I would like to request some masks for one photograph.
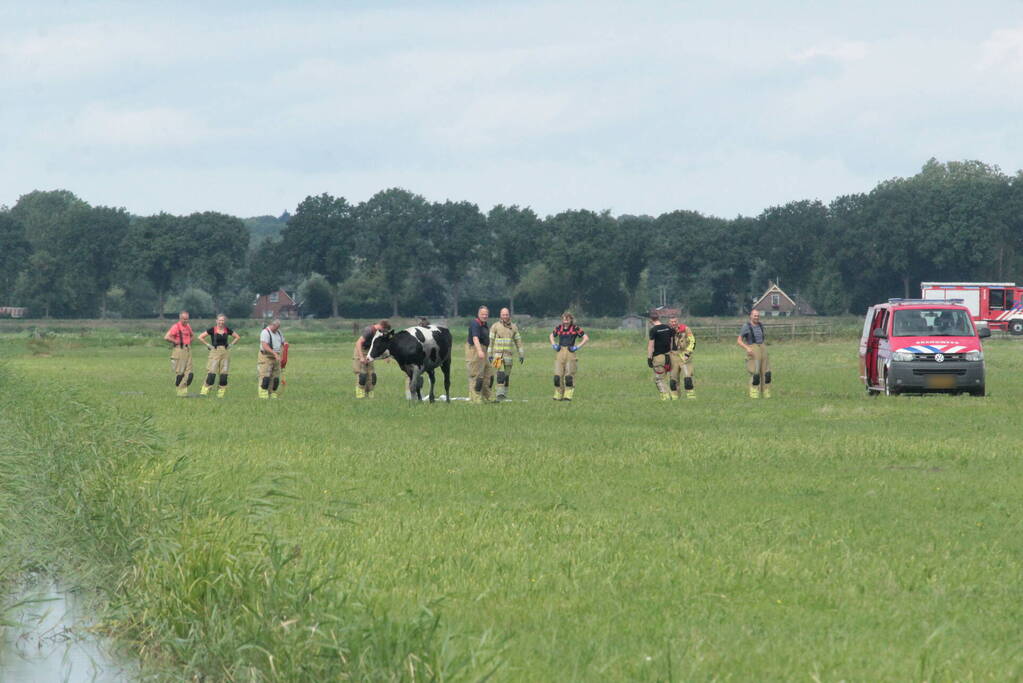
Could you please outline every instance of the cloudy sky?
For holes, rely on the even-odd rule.
[[[575,207],[650,214],[681,208],[728,217],[797,199],[822,198],[868,190],[882,179],[913,174],[928,160],[981,159],[1014,174],[1023,163],[1023,0],[828,3],[780,1],[544,2],[326,2],[149,2],[8,0],[0,5],[0,206],[33,189],[67,188],[93,204],[119,205],[139,214],[217,210],[243,216],[282,213],[310,194],[328,192],[358,202],[387,187],[404,186],[433,200],[470,199],[486,210],[496,203],[532,205],[541,215]]]

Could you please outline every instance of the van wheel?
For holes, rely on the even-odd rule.
[[[1023,335],[1023,319],[1014,319],[1008,323],[1008,331],[1013,335]]]
[[[890,377],[886,372],[885,376],[884,387],[884,392],[886,396],[895,396],[899,394],[899,389],[895,386]]]

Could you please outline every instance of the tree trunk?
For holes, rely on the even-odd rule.
[[[457,282],[452,285],[453,307],[453,317],[459,317],[459,306],[460,286],[461,285]]]
[[[158,319],[164,319],[165,297],[165,292],[162,291],[158,293]]]
[[[339,285],[336,287],[332,287],[332,311],[331,315],[334,319],[339,317],[339,293],[338,291]]]
[[[509,297],[509,310],[511,315],[514,316],[515,312],[514,303],[514,289]]]
[[[910,278],[907,274],[903,276],[904,294],[904,298],[909,299],[910,297],[909,289],[910,285]]]

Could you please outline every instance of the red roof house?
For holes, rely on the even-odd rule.
[[[300,319],[300,306],[294,296],[279,288],[276,292],[258,295],[253,306],[252,318],[267,319],[279,318],[283,319]]]

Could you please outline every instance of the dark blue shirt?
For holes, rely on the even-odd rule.
[[[759,344],[764,343],[765,336],[762,324],[758,323],[754,326],[751,322],[747,321],[743,326],[741,330],[740,335],[747,344]]]
[[[477,318],[470,322],[467,340],[467,345],[474,346],[474,337],[478,337],[480,345],[485,349],[489,346],[489,328],[487,324],[482,322]]]

